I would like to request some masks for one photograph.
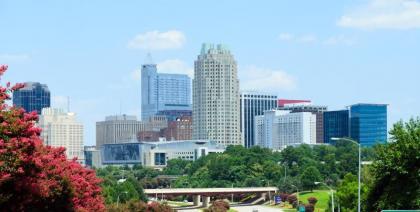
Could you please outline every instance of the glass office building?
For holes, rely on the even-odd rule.
[[[356,104],[349,107],[350,115],[349,113],[350,121],[350,137],[357,141],[364,146],[371,146],[377,143],[385,143],[387,140],[387,104]]]
[[[13,105],[24,108],[26,112],[30,112],[35,111],[39,114],[41,114],[41,110],[44,108],[50,107],[50,92],[46,84],[41,84],[38,82],[26,82],[24,87],[18,90],[13,92]]]
[[[349,111],[347,110],[340,110],[338,111],[328,111],[324,112],[323,116],[324,122],[323,120],[324,128],[324,142],[327,143],[332,143],[332,142],[331,138],[335,137],[338,138],[349,137]]]
[[[149,119],[149,117],[156,115],[160,111],[176,110],[187,111],[191,111],[191,80],[188,75],[180,74],[175,74],[157,73],[156,64],[146,64],[142,66],[141,77],[141,100],[142,120],[144,121]]]
[[[254,120],[255,116],[263,115],[265,111],[277,108],[277,96],[264,93],[256,92],[241,92],[240,97],[240,114],[241,112],[240,121],[240,127],[242,135],[243,141],[245,147],[249,148],[255,145],[254,138]]]

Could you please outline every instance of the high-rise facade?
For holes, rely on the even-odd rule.
[[[239,86],[239,81],[237,75],[237,64],[231,52],[224,45],[203,44],[194,66],[193,93],[193,139],[209,139],[214,140],[223,145],[242,145],[240,129],[240,109]]]
[[[278,96],[259,92],[241,92],[240,97],[240,127],[242,135],[243,141],[245,147],[249,148],[255,145],[254,138],[254,116],[264,115],[264,111],[274,109],[277,107],[277,97]]]
[[[340,110],[336,111],[328,111],[324,112],[323,116],[324,120],[323,125],[324,123],[324,142],[326,143],[330,143],[334,142],[330,139],[333,138],[338,138],[349,137],[349,111],[347,110]]]
[[[50,107],[50,92],[46,84],[41,84],[38,82],[25,82],[24,87],[18,90],[13,92],[13,105],[24,108],[28,112],[36,111],[40,115],[42,110],[44,108]]]
[[[65,147],[66,149],[65,153],[66,153],[68,159],[73,159],[71,158],[77,157],[79,163],[84,163],[84,157],[83,134],[83,127],[82,123],[77,120],[75,113],[65,113],[62,109],[48,108],[43,108],[40,116],[39,117],[39,125],[42,130],[41,136],[45,145],[56,147]]]
[[[288,110],[292,112],[292,113],[305,112],[310,112],[315,115],[316,115],[316,143],[324,143],[324,131],[323,127],[324,127],[323,121],[324,121],[323,117],[323,113],[327,110],[327,106],[322,106],[314,105],[303,103],[304,104],[300,104],[294,105],[296,104],[287,105],[287,104],[282,107],[278,109],[284,110]],[[297,100],[300,101],[302,100]]]
[[[356,104],[349,107],[350,115],[350,137],[355,140],[359,142],[362,146],[371,146],[377,143],[385,143],[387,140],[387,104]]]
[[[159,111],[177,110],[186,111],[191,110],[191,80],[188,75],[180,74],[173,74],[157,73],[156,64],[146,64],[142,66],[141,77],[141,99],[142,119],[143,121],[147,120],[152,116],[158,114]]]
[[[264,147],[279,150],[291,145],[306,144],[316,144],[316,116],[309,112],[290,113],[289,111],[279,110],[272,110],[270,111],[265,111],[263,115],[255,117],[255,131],[254,138],[255,144]]]
[[[135,140],[136,136],[138,132],[146,130],[146,124],[142,122],[137,120],[136,116],[124,115],[118,115],[114,116],[109,116],[105,118],[105,121],[96,122],[96,146],[99,150],[103,144],[110,144],[121,143],[126,142],[131,140]]]

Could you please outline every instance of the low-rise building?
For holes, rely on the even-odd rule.
[[[214,141],[204,140],[184,140],[180,141],[172,141],[152,142],[130,143],[108,144],[104,144],[101,149],[102,165],[115,165],[136,164],[140,164],[144,166],[159,168],[166,166],[168,160],[177,158],[194,161],[203,156],[214,153],[219,153],[224,152],[225,148],[224,146],[218,144]]]

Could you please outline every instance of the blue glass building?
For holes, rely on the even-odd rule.
[[[324,128],[323,126],[324,134],[324,142],[326,143],[330,143],[332,142],[331,138],[335,137],[338,138],[349,137],[349,111],[347,110],[340,110],[338,111],[327,111],[323,113],[323,122]]]
[[[278,100],[276,95],[269,94],[257,92],[241,92],[240,97],[240,127],[243,139],[244,139],[243,143],[245,147],[249,148],[255,145],[254,138],[254,122],[255,116],[263,115],[264,111],[274,109],[277,107],[277,102]]]
[[[13,105],[24,108],[26,112],[30,112],[35,111],[39,114],[41,114],[42,107],[43,108],[50,107],[50,92],[46,84],[41,84],[38,82],[26,82],[24,87],[18,90],[13,92]]]
[[[180,74],[173,74],[157,73],[156,64],[146,64],[142,66],[141,77],[141,99],[142,119],[143,121],[154,115],[158,114],[159,111],[179,110],[184,111],[191,111],[191,80],[188,75]]]
[[[371,146],[377,143],[386,143],[387,139],[387,104],[356,104],[349,107],[350,115],[349,113],[350,121],[350,137],[357,141],[364,146]]]

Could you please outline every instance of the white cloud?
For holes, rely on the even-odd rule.
[[[289,33],[280,33],[278,37],[279,40],[287,42],[291,42],[308,43],[313,43],[317,41],[317,37],[315,35],[309,34],[300,35],[296,35]]]
[[[0,54],[0,63],[15,62],[20,62],[25,61],[30,59],[29,55],[25,54],[10,54],[4,53],[6,54]]]
[[[352,11],[348,14],[344,15],[339,19],[337,23],[339,26],[364,29],[403,29],[420,28],[420,2],[415,0],[371,0],[369,4],[362,6],[356,10]]]
[[[192,78],[193,78],[194,70],[193,68],[183,61],[178,59],[170,59],[161,62],[157,64],[157,69],[159,73],[169,73],[182,74],[186,74]]]
[[[306,43],[313,43],[317,41],[317,40],[316,36],[312,35],[304,35],[299,38],[298,39],[299,42]]]
[[[294,39],[294,35],[293,35],[289,33],[281,33],[278,37],[280,40],[285,41],[289,41],[293,39]]]
[[[329,45],[345,45],[350,46],[355,44],[355,42],[354,38],[349,37],[344,35],[335,35],[337,36],[332,36],[328,38],[324,41],[324,44]]]
[[[170,30],[165,32],[155,31],[151,31],[136,35],[136,37],[131,40],[128,44],[128,48],[138,49],[157,50],[172,49],[181,48],[184,44],[186,42],[186,38],[182,31],[174,30]]]
[[[264,68],[253,66],[249,66],[239,71],[240,84],[241,90],[259,90],[264,91],[275,92],[281,90],[292,90],[296,88],[296,81],[292,76],[285,72],[281,70],[276,70]]]

